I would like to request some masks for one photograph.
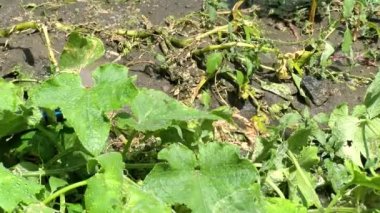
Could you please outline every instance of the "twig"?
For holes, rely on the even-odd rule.
[[[59,72],[58,64],[56,59],[52,48],[51,43],[48,32],[46,25],[42,24],[41,23],[40,27],[44,35],[45,40],[47,49],[48,49],[49,59],[51,62],[52,63],[54,72]]]
[[[29,22],[25,22],[17,24],[7,28],[4,28],[0,29],[0,38],[8,37],[15,32],[20,32],[25,30],[32,29],[38,30],[38,23],[34,21],[27,21]]]
[[[258,45],[241,42],[230,42],[226,43],[217,45],[210,45],[202,49],[196,50],[192,53],[195,55],[198,55],[208,52],[216,50],[227,49],[234,47],[240,47],[252,49],[256,49],[254,50],[260,49],[265,52],[277,52],[277,50],[272,48],[260,46]]]

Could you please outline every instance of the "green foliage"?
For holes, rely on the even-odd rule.
[[[106,212],[110,211],[115,212],[121,212],[122,208],[122,203],[123,199],[122,194],[123,170],[123,166],[122,157],[120,153],[113,153],[111,152],[97,157],[96,159],[99,163],[101,167],[100,171],[88,180],[87,188],[85,194],[85,199],[86,209],[90,212]]]
[[[222,119],[232,123],[231,115],[225,108],[203,111],[189,107],[161,92],[135,86],[133,77],[128,76],[128,68],[117,64],[106,64],[99,67],[92,73],[94,84],[88,88],[84,87],[78,71],[103,55],[104,45],[96,38],[73,33],[66,44],[59,65],[61,71],[35,86],[24,87],[0,79],[0,122],[0,161],[0,211],[11,212],[151,212],[180,212],[182,208],[197,212],[303,212],[312,211],[329,212],[352,211],[376,211],[380,181],[377,172],[380,168],[379,152],[380,148],[380,105],[379,101],[380,73],[369,87],[363,104],[351,109],[345,104],[336,107],[330,115],[320,114],[313,117],[306,109],[303,113],[293,112],[283,115],[275,126],[265,126],[266,135],[257,138],[252,159],[243,158],[238,147],[216,140],[213,122]],[[207,78],[214,76],[217,72],[238,85],[241,98],[254,97],[255,91],[251,84],[252,77],[259,65],[256,50],[242,52],[222,50],[207,55],[205,61]],[[288,62],[299,73],[290,75],[301,92],[302,67],[310,58],[309,52]],[[290,99],[291,93],[289,88],[281,84],[259,81],[262,89],[272,92],[286,99]],[[326,70],[335,49],[326,41],[325,48],[319,56],[322,65]],[[63,114],[65,121],[46,122],[41,112],[51,116],[58,107]],[[347,28],[342,48],[351,52],[352,31]],[[344,1],[345,19],[352,18],[351,2]],[[207,109],[212,96],[203,92],[203,102]],[[218,1],[207,1],[209,7],[216,8],[224,6]],[[246,25],[244,30],[256,37],[254,27]],[[232,67],[228,62],[237,62],[236,67]],[[254,41],[249,35],[245,40]],[[323,195],[320,191],[326,191],[328,196]],[[28,94],[28,99],[24,99],[24,93]]]
[[[2,100],[0,104],[0,138],[5,136],[25,130],[36,122],[42,117],[38,114],[33,116],[33,113],[37,113],[31,108],[26,107],[22,97],[23,93],[21,88],[17,87],[13,84],[0,79],[0,99]]]
[[[13,174],[7,169],[2,165],[0,165],[0,208],[8,212],[10,212],[17,207],[19,203],[30,204],[38,201],[36,195],[41,191],[43,187],[36,183],[27,180],[21,177],[19,177]]]
[[[199,144],[199,154],[197,155],[183,145],[178,144],[174,144],[163,150],[159,153],[158,158],[167,161],[169,165],[156,165],[144,181],[144,189],[152,191],[159,197],[169,204],[185,204],[195,212],[212,212],[214,205],[226,196],[230,195],[236,191],[247,188],[252,184],[258,181],[259,176],[254,166],[248,160],[240,159],[236,147],[217,143]]]
[[[199,119],[217,120],[219,117],[215,115],[188,107],[170,97],[166,94],[162,92],[149,89],[141,89],[133,100],[128,104],[132,114],[125,113],[119,114],[116,120],[118,127],[125,129],[131,128],[142,132],[155,131],[165,129],[180,121],[189,121]]]
[[[127,202],[123,206],[125,212],[138,212],[143,213],[147,212],[158,213],[168,213],[172,212],[170,206],[165,203],[150,192],[145,191],[138,185],[129,179],[125,178],[123,185],[123,193],[126,198]]]
[[[120,108],[132,100],[137,94],[137,90],[134,85],[132,79],[127,76],[128,70],[124,66],[113,64],[108,64],[100,67],[94,71],[93,76],[95,82],[93,88],[86,88],[82,86],[80,75],[72,73],[61,73],[48,80],[35,89],[31,94],[33,102],[38,106],[50,109],[60,108],[67,120],[68,124],[72,126],[76,132],[82,144],[88,151],[94,155],[98,155],[104,148],[110,131],[110,123],[105,116],[106,113]]]

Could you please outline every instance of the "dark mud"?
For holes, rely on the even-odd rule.
[[[137,29],[146,29],[153,25],[166,25],[169,16],[173,19],[177,19],[191,13],[202,10],[203,0],[156,0],[122,1],[47,1],[39,0],[29,1],[13,0],[0,0],[0,27],[7,27],[21,22],[34,20],[46,23],[56,21],[76,26],[83,26],[94,30],[90,33],[97,34],[100,30],[105,31],[118,28]],[[84,69],[82,76],[85,85],[91,85],[90,73],[97,65],[114,61],[128,66],[132,75],[137,75],[137,82],[139,86],[152,88],[161,90],[181,99],[179,95],[184,91],[190,93],[199,81],[199,77],[203,71],[197,67],[195,62],[187,61],[181,64],[179,69],[182,74],[178,77],[165,73],[160,72],[156,56],[161,53],[157,45],[141,44],[135,46],[124,56],[120,55],[120,43],[134,41],[104,38],[107,50],[107,54],[93,65]],[[11,35],[9,38],[0,38],[0,76],[10,77],[14,73],[21,73],[22,77],[43,79],[50,76],[47,50],[42,35],[36,31],[27,31]],[[312,103],[308,105],[303,99],[294,94],[292,105],[296,110],[309,106],[312,113],[329,112],[336,106],[344,102],[352,106],[362,102],[365,93],[366,85],[355,85],[349,80],[337,83],[330,80],[322,80],[317,85],[322,84],[321,91],[316,88],[313,93],[327,94],[325,100],[319,104]],[[292,30],[288,27],[281,27],[284,23],[277,18],[263,16],[259,18],[261,28],[266,38],[284,41],[295,41],[305,39],[301,29],[296,27]],[[338,61],[332,65],[339,72],[343,73],[348,72],[359,76],[372,77],[377,70],[376,66],[371,66],[359,64],[353,67]],[[255,109],[251,103],[236,100],[236,91],[231,91],[229,103],[241,109],[243,115],[249,117],[255,114]],[[63,32],[50,29],[49,34],[57,57],[62,50],[67,34]],[[283,53],[294,52],[303,48],[301,44],[277,44]],[[266,91],[261,99],[269,105],[277,103],[283,99]],[[260,55],[262,64],[272,68],[278,60],[270,55]],[[329,41],[339,50],[339,44],[342,39],[342,31],[337,31],[330,36]],[[359,53],[367,47],[360,41],[355,43],[354,52]],[[318,35],[318,30],[324,23],[323,21],[315,25],[316,31],[314,35]],[[180,83],[187,86],[179,86]]]

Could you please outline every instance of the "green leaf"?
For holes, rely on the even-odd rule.
[[[327,67],[329,64],[328,60],[329,58],[334,52],[335,51],[333,46],[327,41],[325,41],[325,44],[324,49],[321,56],[320,63],[322,67]]]
[[[361,134],[360,121],[358,118],[351,116],[347,115],[345,116],[337,117],[335,124],[332,129],[332,134],[337,140],[337,145],[339,149],[339,153],[336,154],[344,158],[352,160],[356,165],[362,166],[360,155],[361,152],[364,153],[364,143],[362,137],[359,135]]]
[[[335,163],[329,160],[325,160],[324,164],[327,170],[327,178],[330,183],[331,181],[331,184],[333,188],[336,193],[340,192],[340,190],[344,188],[351,180],[351,178],[348,172],[348,171],[344,165]]]
[[[14,84],[7,82],[1,78],[0,79],[0,89],[1,87],[0,94],[0,112],[5,111],[5,110],[14,112],[14,111],[18,110],[20,105],[23,104],[22,96],[23,94],[22,90]]]
[[[42,213],[56,213],[57,211],[44,205],[40,203],[36,204],[34,204],[28,205],[24,210],[23,208],[23,212],[28,213],[37,213],[35,212]]]
[[[303,198],[307,205],[307,207],[314,205],[319,209],[321,209],[322,205],[316,192],[315,191],[316,186],[312,179],[311,174],[307,172],[302,168],[301,167],[293,153],[289,151],[288,154],[291,160],[295,166],[296,167],[295,176],[294,180],[291,180],[293,185],[295,185],[303,197]]]
[[[331,129],[332,136],[335,146],[338,150],[337,155],[346,159],[353,161],[357,165],[362,167],[361,154],[367,159],[367,164],[375,163],[378,155],[380,154],[379,146],[380,138],[380,119],[378,118],[362,120],[357,117],[358,115],[363,116],[363,107],[356,107],[354,113],[356,116],[349,115],[348,106],[345,104],[336,108],[333,112],[330,117],[329,125]]]
[[[260,187],[258,184],[254,184],[250,189],[244,189],[236,191],[220,200],[217,202],[211,212],[218,213],[236,213],[245,212],[256,213],[265,212],[265,201],[260,191]]]
[[[337,106],[330,115],[330,118],[328,122],[328,126],[331,128],[333,128],[335,125],[338,119],[342,117],[347,116],[349,113],[348,105],[346,104],[342,104],[338,106]]]
[[[380,113],[380,70],[379,70],[374,80],[371,84],[367,90],[365,97],[364,103],[367,108],[367,114],[368,112],[370,118],[373,118],[379,115]]]
[[[76,32],[72,32],[69,36],[68,40],[64,47],[63,51],[60,57],[59,67],[60,71],[67,70],[73,70],[79,72],[83,68],[103,56],[105,52],[104,46],[102,42],[99,38],[88,36],[83,36]]]
[[[367,187],[376,190],[380,190],[380,175],[377,175],[373,177],[368,177],[365,172],[362,172],[359,167],[349,162],[346,162],[346,166],[351,174],[353,175],[353,177],[351,181],[351,184],[354,184]]]
[[[201,94],[201,101],[205,109],[209,109],[211,105],[212,99],[211,95],[209,90],[203,90]]]
[[[312,146],[308,147],[304,147],[301,152],[299,156],[298,155],[298,160],[300,165],[303,169],[308,170],[313,166],[319,163],[320,158],[318,155],[318,147]]]
[[[157,164],[145,179],[143,188],[153,192],[165,202],[171,204],[184,204],[195,212],[211,212],[216,203],[227,196],[232,195],[235,191],[247,188],[258,180],[258,173],[254,166],[248,160],[240,159],[237,148],[231,145],[218,143],[199,144],[199,155],[194,153],[182,144],[173,144],[159,153],[158,158],[162,160],[166,160],[168,164]]]
[[[354,0],[344,0],[343,5],[343,17],[346,19],[350,18],[352,15],[352,14],[355,4],[356,1]]]
[[[41,115],[33,115],[33,110],[20,106],[20,109],[17,111],[7,111],[9,110],[0,111],[0,138],[9,135],[23,131],[34,125],[41,117]]]
[[[107,212],[122,212],[123,200],[122,188],[123,184],[123,174],[124,164],[120,153],[113,152],[101,155],[96,158],[101,166],[101,170],[96,174],[88,180],[87,188],[85,194],[85,205],[88,212],[98,213]]]
[[[353,40],[351,32],[349,28],[347,27],[344,33],[344,36],[342,44],[342,52],[346,54],[346,55],[350,55],[350,54],[352,50],[352,46]]]
[[[216,52],[211,54],[206,57],[206,71],[207,75],[209,78],[215,74],[215,73],[221,65],[221,64],[223,60],[223,54],[220,52]]]
[[[1,164],[0,165],[0,207],[7,212],[11,212],[16,208],[18,204],[22,203],[25,204],[29,204],[38,201],[36,195],[44,188],[40,185],[26,180],[26,179],[17,176],[13,174],[8,170]]]
[[[260,81],[260,86],[261,86],[263,90],[269,91],[287,100],[291,100],[292,98],[292,93],[289,87],[285,84],[274,83],[262,81]]]
[[[305,92],[301,86],[302,78],[296,74],[294,73],[290,74],[292,75],[292,79],[299,92],[299,93],[302,97],[306,99],[308,98],[305,93]]]
[[[154,131],[166,129],[177,121],[189,121],[195,119],[202,119],[217,120],[219,117],[207,112],[200,111],[186,106],[180,102],[170,97],[166,94],[162,92],[149,89],[141,89],[138,94],[129,105],[132,115],[124,113],[117,116],[117,126],[124,128],[132,128],[138,131]]]
[[[295,153],[298,154],[303,148],[303,147],[307,145],[309,140],[309,136],[311,135],[311,129],[309,128],[303,128],[296,131],[291,135],[287,141],[288,141],[289,149],[290,150]]]
[[[110,127],[110,123],[105,117],[105,113],[122,107],[133,99],[137,95],[137,90],[133,83],[133,79],[127,77],[128,69],[122,65],[112,64],[106,64],[95,70],[93,74],[94,80],[94,87],[90,88],[82,87],[80,75],[71,73],[61,73],[40,85],[37,89],[30,94],[32,99],[38,106],[51,109],[60,108],[67,121],[74,129],[83,146],[94,155],[98,155],[104,148],[109,134]]]
[[[279,119],[280,127],[282,130],[289,127],[290,128],[292,128],[298,125],[302,120],[302,116],[298,113],[287,113]]]
[[[167,212],[168,213],[172,212],[170,206],[166,205],[163,201],[156,197],[152,194],[141,189],[141,187],[129,179],[124,177],[123,193],[126,198],[127,202],[123,205],[123,212],[144,213],[148,212],[151,213],[163,213]]]
[[[49,178],[49,184],[51,192],[51,193],[55,192],[58,188],[68,185],[67,181],[63,179],[54,177],[55,176],[53,176]]]
[[[243,73],[241,71],[237,70],[236,73],[236,82],[238,83],[239,87],[242,87],[244,85],[245,81],[245,77]]]
[[[41,114],[34,109],[30,109],[24,106],[23,95],[23,91],[19,87],[0,78],[0,125],[0,138],[9,135],[19,132],[23,131],[39,122],[41,118]]]
[[[289,200],[280,198],[267,198],[266,201],[265,208],[266,212],[271,213],[279,212],[294,213],[305,213],[308,211],[307,210],[304,206],[297,204],[294,203]]]

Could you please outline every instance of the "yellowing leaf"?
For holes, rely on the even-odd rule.
[[[71,70],[79,72],[83,68],[103,56],[105,52],[104,46],[102,42],[99,38],[88,36],[83,36],[76,32],[72,32],[69,36],[68,40],[64,47],[63,51],[60,58],[59,67],[60,71],[67,70]]]

